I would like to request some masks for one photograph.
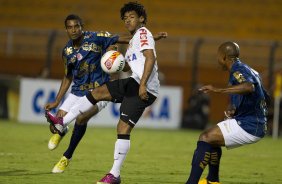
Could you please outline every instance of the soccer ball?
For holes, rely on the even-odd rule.
[[[101,61],[101,68],[102,68],[104,72],[109,73],[109,74],[118,72],[122,71],[125,65],[125,59],[123,55],[120,52],[111,50],[112,51],[108,51],[102,56]]]

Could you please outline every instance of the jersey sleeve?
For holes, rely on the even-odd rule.
[[[252,75],[251,71],[248,70],[244,68],[238,68],[232,73],[232,77],[231,80],[236,84],[240,84],[245,82],[249,82],[255,84],[256,82],[256,80],[254,80],[254,76]]]
[[[153,37],[150,31],[144,28],[140,28],[138,31],[137,36],[139,37],[137,37],[139,45],[140,50],[141,52],[147,49],[154,49],[155,45],[155,42]]]
[[[119,38],[119,36],[117,35],[113,35],[108,32],[102,31],[101,32],[97,32],[97,38],[99,39],[101,46],[102,44],[102,49],[105,50],[111,45],[116,44]]]
[[[62,54],[62,59],[64,63],[65,76],[71,76],[72,75],[72,71],[73,65],[68,62],[67,57],[65,53],[65,49],[63,49]]]

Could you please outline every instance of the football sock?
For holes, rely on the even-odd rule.
[[[211,153],[211,158],[209,164],[209,170],[207,178],[208,181],[217,182],[219,182],[219,171],[220,159],[222,154],[222,150],[221,147],[213,147]]]
[[[118,135],[118,138],[115,144],[114,158],[114,162],[111,171],[110,169],[110,173],[117,177],[120,175],[120,170],[123,163],[130,148],[130,135]]]
[[[198,182],[201,176],[204,169],[208,163],[209,163],[210,159],[211,150],[212,148],[210,144],[202,141],[198,141],[196,150],[195,150],[192,161],[192,166],[191,170],[190,175],[186,183],[187,184],[198,184]]]
[[[86,96],[83,96],[82,98],[77,101],[76,105],[72,107],[68,113],[63,117],[63,121],[65,126],[69,124],[79,115],[87,111],[92,108],[95,104],[92,104],[88,99]],[[90,95],[92,96],[91,93]]]
[[[86,131],[87,125],[88,124],[78,125],[76,122],[74,128],[70,141],[69,146],[65,153],[63,155],[67,158],[69,159],[73,157],[72,156],[77,146],[84,135]]]

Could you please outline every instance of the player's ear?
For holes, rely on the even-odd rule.
[[[227,56],[224,52],[223,59],[225,62],[227,58]]]
[[[142,16],[141,17],[140,15],[139,20],[140,23],[144,23],[145,18]]]

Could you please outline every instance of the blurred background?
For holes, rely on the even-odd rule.
[[[269,111],[269,134],[273,134],[272,124],[275,118],[275,129],[278,130],[280,106],[281,86],[282,60],[282,0],[276,0],[189,0],[142,0],[140,1],[146,7],[148,18],[147,27],[154,33],[165,31],[169,34],[169,38],[156,42],[157,54],[162,86],[175,86],[181,88],[182,93],[179,104],[180,108],[178,123],[178,128],[191,128],[202,129],[223,119],[223,113],[228,103],[228,96],[213,94],[209,96],[197,93],[197,88],[204,84],[212,84],[219,87],[227,86],[228,74],[219,70],[216,58],[217,48],[224,41],[236,41],[241,47],[241,59],[259,72],[266,88],[273,98]],[[84,30],[97,31],[108,31],[112,33],[127,33],[120,18],[119,10],[126,1],[100,0],[79,1],[75,0],[27,0],[23,1],[17,0],[0,0],[0,114],[1,118],[18,120],[19,109],[21,99],[26,97],[19,91],[22,78],[49,80],[54,79],[60,80],[64,74],[63,63],[61,59],[61,51],[68,40],[64,27],[64,20],[67,15],[72,13],[77,14],[84,20],[85,26]],[[28,109],[30,104],[21,104]],[[278,135],[279,131],[275,131],[274,135]],[[173,99],[178,96],[169,96]],[[40,115],[43,117],[43,111]]]

